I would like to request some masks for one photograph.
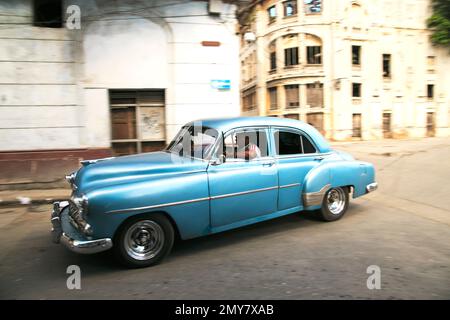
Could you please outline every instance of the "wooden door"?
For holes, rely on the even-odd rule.
[[[362,134],[361,133],[361,114],[353,114],[352,117],[353,130],[352,137],[361,138]]]
[[[426,130],[427,128],[426,135],[428,137],[434,137],[435,135],[435,121],[434,112],[429,112],[427,113],[427,117]]]
[[[392,138],[391,123],[391,113],[383,113],[383,137],[386,138]]]

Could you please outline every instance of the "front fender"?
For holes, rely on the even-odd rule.
[[[94,239],[106,237],[113,238],[118,227],[127,219],[132,216],[144,213],[161,212],[167,214],[176,225],[182,239],[187,239],[208,233],[210,219],[209,214],[208,187],[206,171],[173,175],[131,183],[119,184],[92,190],[88,193],[89,203],[89,212],[86,218],[88,223],[92,226]]]

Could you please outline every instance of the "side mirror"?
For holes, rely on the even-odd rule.
[[[225,155],[221,154],[223,155],[221,155],[217,158],[210,161],[210,164],[215,166],[220,165],[224,163],[226,159]]]

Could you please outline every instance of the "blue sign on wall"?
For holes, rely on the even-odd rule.
[[[211,80],[211,85],[214,89],[223,90],[230,90],[231,86],[231,81],[229,80]]]

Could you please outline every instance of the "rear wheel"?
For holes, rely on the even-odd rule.
[[[129,267],[145,267],[157,264],[169,253],[173,245],[174,239],[174,232],[171,224],[165,216],[160,214],[150,214],[138,216],[127,221],[121,226],[115,238],[114,248],[116,257],[124,264]]]
[[[347,210],[349,202],[349,195],[348,188],[342,187],[335,187],[337,188],[332,188],[328,190],[324,197],[321,208],[319,212],[323,220],[328,221],[334,221],[340,219],[344,215]]]

